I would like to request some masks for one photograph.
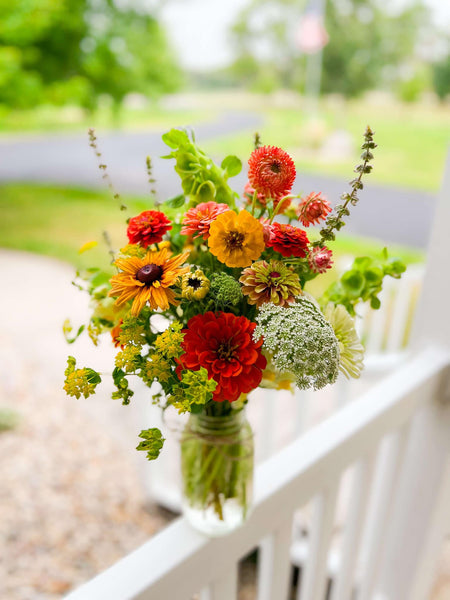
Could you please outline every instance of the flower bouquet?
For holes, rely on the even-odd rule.
[[[152,391],[147,400],[190,416],[181,438],[181,458],[185,515],[197,529],[212,535],[222,534],[244,522],[251,505],[253,461],[253,435],[244,413],[249,393],[259,386],[280,389],[318,389],[335,382],[340,371],[348,377],[358,377],[363,366],[363,349],[354,327],[355,306],[368,300],[373,308],[379,308],[378,296],[385,276],[399,277],[406,267],[399,261],[388,257],[386,249],[380,258],[361,257],[318,299],[307,293],[308,283],[333,267],[333,253],[328,246],[342,227],[351,207],[357,203],[363,175],[370,172],[374,148],[373,133],[368,127],[364,135],[362,159],[350,188],[334,211],[321,192],[303,196],[292,193],[296,172],[293,160],[282,148],[261,145],[258,135],[248,163],[248,182],[241,197],[227,182],[241,171],[241,160],[228,155],[218,167],[199,147],[187,131],[174,129],[162,136],[171,151],[165,158],[175,160],[175,172],[180,176],[183,193],[161,204],[154,200],[148,210],[127,220],[128,243],[113,255],[114,274],[93,268],[78,274],[77,285],[90,294],[93,311],[87,330],[95,345],[102,333],[109,331],[118,350],[112,375],[115,386],[113,397],[128,405],[133,395],[131,379],[138,376]],[[93,368],[77,368],[75,359],[69,356],[64,389],[75,398],[92,395],[102,378]],[[138,450],[146,452],[149,460],[156,459],[165,441],[157,427],[141,431]],[[95,134],[90,130],[91,145],[100,159]],[[68,341],[73,342],[84,327],[72,338],[70,324],[65,325]],[[147,159],[149,177],[152,182],[151,161]],[[99,165],[108,179],[105,165]],[[322,229],[308,228],[322,223]]]

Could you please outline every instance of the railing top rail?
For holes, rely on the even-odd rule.
[[[246,525],[224,538],[208,539],[193,531],[183,519],[179,519],[163,531],[100,575],[67,596],[65,600],[116,600],[137,599],[141,600],[186,599],[222,573],[228,559],[230,566],[236,562],[236,557],[243,556],[257,546],[261,539],[291,517],[294,510],[305,503],[327,483],[356,459],[370,451],[384,435],[399,428],[410,419],[419,408],[438,394],[442,376],[450,363],[449,351],[439,348],[429,348],[408,362],[394,374],[384,380],[358,400],[350,404],[257,468],[255,484],[255,508]],[[174,581],[182,582],[175,592]]]

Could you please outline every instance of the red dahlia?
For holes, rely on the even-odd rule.
[[[130,219],[128,226],[127,233],[130,244],[141,244],[144,248],[152,244],[161,242],[166,232],[172,228],[171,223],[164,213],[159,211],[149,210],[143,212],[137,216]]]
[[[272,223],[272,228],[270,240],[265,244],[280,253],[285,257],[305,257],[307,254],[307,246],[309,242],[306,232],[296,227],[285,224],[276,223]]]
[[[257,191],[265,196],[273,198],[279,198],[286,195],[291,191],[296,175],[295,165],[292,159],[285,151],[280,148],[272,146],[262,146],[252,152],[248,162],[249,166],[248,178],[251,185]]]
[[[261,351],[262,339],[257,342],[253,341],[252,335],[256,325],[243,316],[238,317],[230,313],[215,313],[211,311],[191,317],[187,325],[187,329],[183,330],[184,338],[181,345],[185,353],[178,359],[183,369],[199,370],[203,366],[208,372],[209,378],[217,382],[217,386],[213,394],[213,399],[220,402],[227,400],[231,402],[237,400],[242,393],[247,393],[256,388],[262,380],[262,372],[266,366],[267,362]]]
[[[181,230],[181,235],[192,235],[196,237],[202,236],[205,241],[209,238],[209,230],[211,223],[215,220],[218,215],[230,210],[229,205],[222,203],[219,204],[213,201],[209,202],[201,203],[187,211],[183,218],[183,226]]]
[[[317,224],[322,220],[324,220],[329,212],[331,212],[331,207],[328,201],[319,193],[313,192],[304,198],[302,198],[296,210],[297,215],[302,224],[307,227],[312,224]]]

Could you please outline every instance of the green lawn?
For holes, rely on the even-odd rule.
[[[363,132],[367,124],[373,128],[378,146],[375,152],[374,170],[369,179],[375,182],[436,192],[440,187],[445,158],[450,138],[450,110],[442,106],[403,105],[395,102],[388,106],[377,106],[359,101],[334,103],[329,99],[322,101],[318,120],[312,122],[301,109],[269,109],[262,112],[266,122],[260,131],[263,143],[281,146],[293,156],[299,168],[307,172],[317,172],[330,175],[342,176],[349,180],[353,177],[353,167],[358,164]],[[242,132],[208,142],[205,146],[206,150],[216,156],[233,153],[243,158],[248,157],[253,148],[252,131]],[[325,159],[319,149],[330,133],[337,130],[347,130],[351,135],[354,147],[353,155],[342,158],[338,156]]]
[[[122,198],[130,210],[121,212],[109,193],[72,188],[26,184],[0,185],[0,247],[28,251],[58,258],[80,268],[93,265],[106,266],[110,260],[106,246],[102,241],[102,231],[107,230],[111,237],[113,248],[119,248],[127,243],[125,219],[151,207],[150,198]],[[338,239],[331,247],[334,251],[336,259],[343,255],[379,254],[383,245],[377,241],[352,237],[340,234]],[[406,248],[390,246],[390,254],[399,256],[409,263],[423,260],[423,254],[419,251]],[[96,248],[80,255],[77,251],[84,243],[97,239],[100,243]]]
[[[50,106],[41,106],[31,110],[10,110],[0,107],[0,134],[23,133],[42,133],[66,131],[85,131],[89,126],[104,129],[117,129],[132,130],[141,129],[163,131],[170,128],[212,120],[216,119],[216,113],[213,109],[209,110],[198,109],[194,110],[164,109],[155,104],[141,109],[124,108],[117,119],[113,118],[109,110],[99,110],[89,115],[77,107],[57,108]]]

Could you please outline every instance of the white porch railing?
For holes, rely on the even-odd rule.
[[[295,512],[312,499],[314,518],[308,536],[309,551],[297,596],[298,600],[324,600],[325,594],[327,557],[333,530],[336,501],[342,474],[351,465],[355,466],[351,497],[351,509],[346,520],[337,579],[332,590],[332,600],[349,600],[352,588],[358,591],[357,599],[413,600],[426,597],[415,592],[426,588],[432,577],[432,561],[426,561],[424,554],[435,550],[444,529],[443,507],[450,505],[450,467],[447,463],[450,438],[450,407],[437,401],[448,377],[449,354],[441,349],[433,348],[424,352],[382,383],[267,461],[257,469],[254,511],[245,526],[226,537],[210,540],[194,532],[182,518],[111,568],[68,596],[68,600],[189,600],[198,592],[204,600],[234,600],[237,596],[237,569],[239,560],[259,546],[258,600],[286,600],[290,584],[291,531]],[[397,507],[393,501],[406,495],[406,504],[399,510],[407,510],[411,493],[424,495],[414,523],[414,540],[402,537],[401,520],[392,518]],[[410,568],[399,571],[399,565],[407,556]],[[397,541],[401,540],[401,555],[395,556]],[[390,592],[395,582],[396,593]]]

